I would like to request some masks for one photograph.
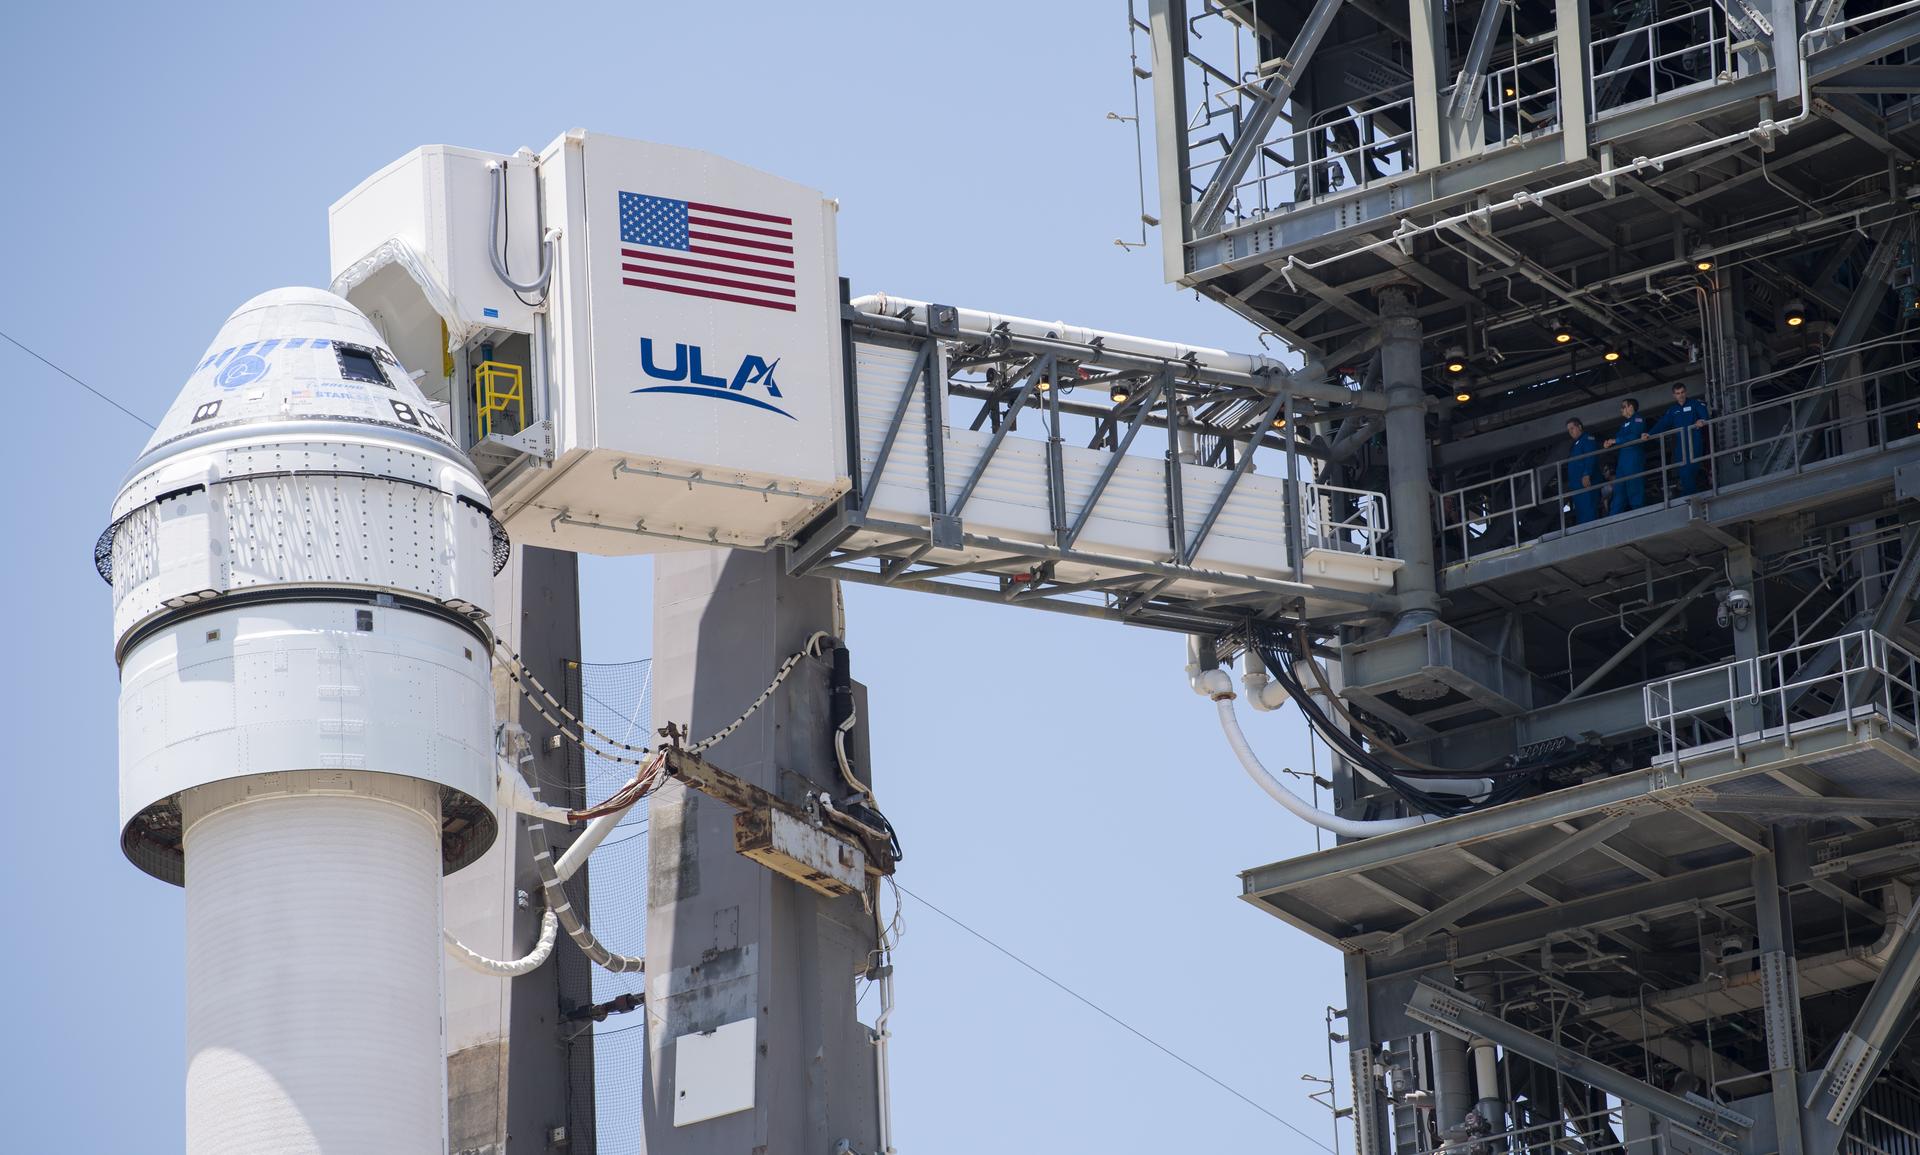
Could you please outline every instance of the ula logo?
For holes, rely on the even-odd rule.
[[[642,369],[648,377],[677,384],[649,385],[631,391],[635,393],[673,393],[727,400],[774,412],[791,420],[794,416],[773,402],[783,397],[774,377],[779,358],[769,362],[760,356],[748,354],[728,376],[711,375],[704,371],[702,348],[696,344],[674,343],[671,365],[664,365],[658,360],[652,339],[643,337],[641,341]],[[762,389],[770,400],[764,400],[747,392],[749,386]]]

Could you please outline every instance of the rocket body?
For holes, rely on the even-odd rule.
[[[485,613],[506,547],[479,477],[371,323],[346,301],[321,290],[283,289],[254,298],[229,318],[127,477],[95,559],[112,584],[122,690],[119,710],[122,847],[136,866],[187,888],[188,1155],[252,1152],[444,1151],[446,1101],[441,1007],[440,876],[480,855],[495,837],[490,649]]]

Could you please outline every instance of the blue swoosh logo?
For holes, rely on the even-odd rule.
[[[631,393],[671,393],[723,399],[748,405],[778,414],[790,420],[798,420],[786,411],[756,398],[726,390],[719,390],[701,387],[678,385],[665,385],[635,389]]]

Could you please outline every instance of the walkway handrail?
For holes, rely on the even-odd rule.
[[[1736,756],[1763,731],[1777,731],[1779,742],[1791,746],[1795,727],[1838,712],[1850,731],[1856,726],[1855,711],[1869,705],[1889,720],[1920,736],[1920,656],[1878,631],[1859,630],[1758,655],[1708,666],[1649,683],[1643,688],[1644,721],[1660,740],[1659,758],[1676,766],[1686,751],[1709,743],[1699,739],[1698,726],[1705,720],[1721,723]],[[1799,705],[1812,687],[1828,687],[1832,704],[1817,711]],[[1693,740],[1682,741],[1682,723],[1694,726]]]
[[[1882,386],[1920,367],[1918,357],[1888,368],[1763,400],[1711,418],[1699,433],[1705,450],[1690,454],[1682,437],[1695,437],[1693,428],[1669,430],[1641,441],[1643,468],[1615,476],[1610,484],[1672,482],[1681,466],[1690,465],[1699,470],[1700,494],[1711,496],[1735,481],[1800,472],[1810,464],[1858,450],[1884,450],[1888,445],[1920,435],[1920,396],[1903,396]],[[1513,545],[1549,532],[1574,530],[1582,524],[1569,506],[1573,493],[1565,481],[1568,461],[1564,458],[1492,479],[1452,488],[1436,495],[1436,520],[1445,550],[1464,558]],[[1789,450],[1771,473],[1734,477],[1769,460],[1772,446],[1785,443]],[[1682,497],[1668,484],[1656,501],[1650,498],[1637,508],[1658,508],[1673,504]],[[1597,450],[1592,460],[1596,474],[1626,446]],[[1835,403],[1844,394],[1858,394],[1863,402],[1854,413]],[[1817,401],[1829,416],[1808,422],[1800,411]],[[1482,545],[1478,540],[1497,527],[1508,532],[1495,535],[1498,545]],[[1740,430],[1767,429],[1765,433],[1740,437]],[[1529,527],[1522,522],[1544,520],[1546,525]]]

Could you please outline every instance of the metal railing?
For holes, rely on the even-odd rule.
[[[1657,101],[1694,87],[1732,78],[1733,48],[1724,16],[1717,4],[1709,3],[1590,43],[1590,115],[1643,101]]]
[[[1884,1076],[1868,1088],[1867,1096],[1842,1138],[1839,1150],[1844,1155],[1920,1155],[1920,1094],[1900,1080]]]
[[[1920,736],[1920,657],[1879,632],[1863,630],[1691,671],[1643,687],[1644,718],[1659,740],[1658,758],[1676,766],[1689,751],[1724,742],[1738,757],[1743,747],[1764,740],[1790,747],[1796,728],[1839,717],[1850,732],[1857,726],[1857,711],[1865,706],[1912,733]]]
[[[1865,585],[1867,577],[1863,575],[1855,578],[1839,590],[1830,589],[1825,580],[1817,584],[1769,631],[1769,641],[1782,634],[1790,639],[1790,646],[1803,643],[1837,613],[1843,613],[1852,604],[1854,597]],[[1802,610],[1810,610],[1816,597],[1823,603],[1804,623],[1801,619]]]
[[[1912,395],[1907,375],[1920,363],[1909,361],[1877,372],[1767,399],[1709,419],[1704,428],[1673,429],[1637,442],[1643,456],[1638,469],[1608,475],[1610,459],[1617,466],[1622,446],[1598,449],[1591,460],[1591,486],[1570,485],[1569,460],[1558,460],[1485,481],[1451,488],[1436,495],[1442,552],[1447,564],[1483,556],[1556,532],[1576,531],[1612,516],[1613,495],[1625,488],[1621,514],[1670,506],[1692,493],[1714,495],[1733,485],[1775,475],[1791,475],[1820,462],[1856,453],[1878,451],[1920,435],[1920,395]]]
[[[1491,146],[1522,138],[1532,133],[1550,131],[1559,127],[1559,75],[1557,50],[1548,47],[1487,75],[1484,99],[1487,121],[1487,144]]]
[[[474,380],[475,420],[478,437],[484,439],[494,432],[495,418],[513,412],[518,420],[514,428],[504,432],[516,432],[526,425],[525,396],[522,368],[516,364],[487,360],[475,367]]]
[[[1247,176],[1234,186],[1229,203],[1238,220],[1253,218],[1322,196],[1346,191],[1409,172],[1417,167],[1413,128],[1413,95],[1404,85],[1357,101],[1338,116],[1317,115],[1306,127],[1265,141]],[[1222,162],[1218,160],[1192,166],[1193,179],[1204,185],[1210,168]]]
[[[1305,547],[1379,556],[1382,542],[1390,527],[1386,504],[1380,492],[1307,481],[1299,485]]]
[[[1442,1141],[1432,1155],[1492,1155],[1497,1152],[1518,1155],[1528,1152],[1581,1152],[1585,1155],[1602,1155],[1613,1152],[1632,1152],[1638,1155],[1661,1155],[1667,1146],[1659,1135],[1628,1139],[1624,1111],[1619,1106],[1581,1114],[1569,1114],[1563,1117],[1483,1135]]]

